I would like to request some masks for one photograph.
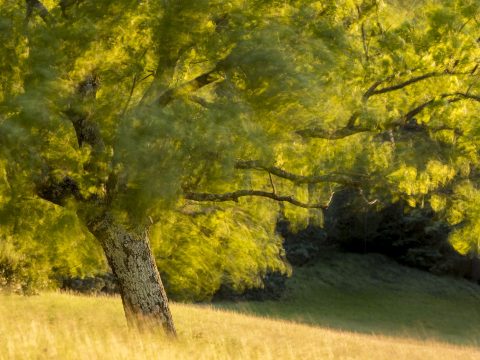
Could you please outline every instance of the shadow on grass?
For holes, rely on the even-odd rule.
[[[215,307],[256,315],[289,320],[347,331],[422,339],[430,339],[457,344],[480,346],[480,286],[461,280],[438,276],[401,266],[379,255],[330,254],[314,266],[295,269],[293,277],[288,281],[286,294],[281,301],[225,303],[215,303]]]

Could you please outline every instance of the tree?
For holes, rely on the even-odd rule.
[[[2,29],[1,126],[2,158],[6,160],[10,186],[75,212],[82,223],[98,240],[119,282],[127,320],[133,326],[142,327],[146,320],[162,326],[171,334],[175,333],[166,295],[149,244],[149,229],[154,222],[163,222],[167,210],[187,201],[236,201],[247,196],[263,197],[304,207],[322,207],[324,204],[310,204],[272,190],[248,188],[248,175],[235,175],[236,170],[263,167],[255,162],[257,158],[273,159],[272,145],[278,142],[277,136],[293,127],[288,119],[276,124],[281,116],[305,108],[315,85],[306,74],[326,62],[318,60],[309,71],[304,61],[296,61],[312,45],[297,42],[298,29],[283,5],[275,2],[230,2],[225,4],[205,1],[150,2],[64,1],[59,2],[28,0],[24,4],[2,1],[1,25]],[[284,171],[278,174],[286,178],[293,175]]]
[[[305,209],[324,209],[337,185],[363,189],[366,200],[387,192],[416,202],[453,184],[453,180],[470,179],[472,166],[477,162],[474,113],[478,109],[477,80],[478,50],[476,29],[477,1],[421,2],[413,15],[396,2],[371,1],[235,1],[226,3],[209,1],[51,1],[26,0],[24,5],[3,0],[0,20],[2,46],[0,50],[0,125],[1,157],[7,164],[9,185],[75,212],[83,225],[97,238],[119,282],[127,320],[132,325],[141,327],[145,319],[162,326],[170,333],[175,333],[167,299],[149,244],[149,230],[153,223],[163,224],[172,209],[196,202],[241,202],[250,197],[266,198]],[[394,16],[403,10],[407,13],[401,20]]]

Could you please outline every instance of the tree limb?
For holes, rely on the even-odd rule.
[[[297,130],[295,133],[305,138],[317,138],[322,139],[337,140],[345,138],[354,135],[365,132],[370,132],[374,130],[363,127],[347,127],[349,126],[331,131],[316,127]]]
[[[32,15],[35,9],[44,22],[48,24],[49,20],[50,14],[48,10],[43,4],[43,3],[38,0],[25,0],[26,4],[26,12],[25,23],[28,24]]]
[[[455,92],[457,93],[451,94],[460,97],[464,99],[472,100],[478,102],[480,102],[480,95],[474,95],[467,93],[469,92],[464,93],[460,92]]]
[[[71,106],[63,112],[72,124],[76,134],[79,147],[82,147],[85,143],[91,146],[93,151],[99,153],[104,150],[105,146],[100,130],[95,122],[89,119],[89,114],[82,110],[81,104],[87,101],[91,101],[95,100],[96,93],[100,85],[97,75],[88,75],[85,80],[80,82],[77,87],[77,95],[78,99],[74,99],[74,105],[76,102],[77,106]]]
[[[281,178],[289,180],[297,184],[316,183],[329,182],[358,187],[360,184],[365,182],[368,176],[363,174],[351,174],[335,172],[328,174],[316,176],[304,176],[291,173],[277,167],[271,166],[267,166],[256,160],[238,160],[235,165],[235,169],[247,169],[262,170]],[[361,178],[361,180],[352,178]]]
[[[450,104],[464,100],[469,100],[477,102],[480,102],[480,95],[471,94],[467,92],[456,92],[452,93],[445,93],[424,102],[414,107],[407,112],[399,119],[391,123],[391,126],[386,128],[395,128],[400,127],[407,130],[419,129],[420,125],[416,123],[415,116],[422,112],[426,108],[434,104],[437,99],[446,99],[446,102]],[[295,131],[297,134],[305,138],[311,138],[330,139],[334,140],[341,139],[361,133],[368,132],[374,132],[379,129],[356,126],[350,124],[344,127],[331,131],[315,127]],[[463,133],[458,129],[444,127],[430,128],[423,125],[424,128],[432,131],[447,130],[453,130],[460,135]],[[377,82],[372,88],[374,92],[374,87],[381,82]]]
[[[449,104],[463,100],[471,100],[475,101],[480,102],[480,96],[459,92],[451,93],[442,94],[438,97],[441,99],[448,99],[446,100]],[[405,115],[401,116],[405,123],[409,123],[413,118],[427,107],[433,104],[436,99],[431,99],[417,106],[409,111]]]
[[[217,202],[222,202],[231,201],[238,202],[239,197],[244,197],[251,196],[268,198],[276,201],[283,202],[288,202],[296,206],[304,208],[315,208],[324,209],[328,208],[328,204],[312,204],[304,203],[298,200],[291,196],[284,196],[278,195],[274,193],[260,190],[237,190],[237,191],[220,194],[204,193],[199,193],[189,192],[184,194],[185,199],[202,202],[206,201]]]
[[[377,81],[364,93],[363,97],[364,101],[368,100],[369,98],[373,96],[390,92],[405,88],[405,87],[430,78],[437,77],[453,75],[467,75],[471,73],[471,71],[465,73],[461,72],[455,72],[447,70],[441,72],[432,72],[417,76],[411,78],[407,80],[397,84],[391,86],[387,86],[379,89],[377,89],[379,85],[392,78],[382,81]]]
[[[176,88],[170,88],[166,90],[157,98],[156,102],[161,105],[164,106],[168,105],[175,97],[179,93],[184,89],[191,87],[190,91],[194,92],[216,81],[216,80],[211,78],[211,75],[219,70],[223,65],[224,61],[222,60],[217,63],[214,68],[190,80]]]
[[[49,175],[41,181],[37,181],[35,185],[36,194],[41,198],[59,206],[65,206],[67,199],[72,197],[77,200],[81,201],[85,200],[81,194],[78,184],[71,177],[65,176],[62,180],[58,181],[53,180]]]

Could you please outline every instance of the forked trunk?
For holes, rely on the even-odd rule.
[[[149,244],[148,229],[144,229],[137,231],[131,231],[115,222],[110,216],[103,216],[87,223],[88,228],[101,244],[111,268],[118,280],[124,309],[128,325],[138,329],[153,329],[162,326],[168,334],[172,335],[176,334],[166,294]]]

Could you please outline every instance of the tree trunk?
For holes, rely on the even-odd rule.
[[[148,228],[132,231],[120,225],[109,215],[105,215],[87,222],[88,228],[101,244],[110,266],[118,280],[124,309],[128,325],[137,329],[154,329],[162,326],[167,333],[175,337],[176,333],[168,303],[167,297],[149,243]]]

